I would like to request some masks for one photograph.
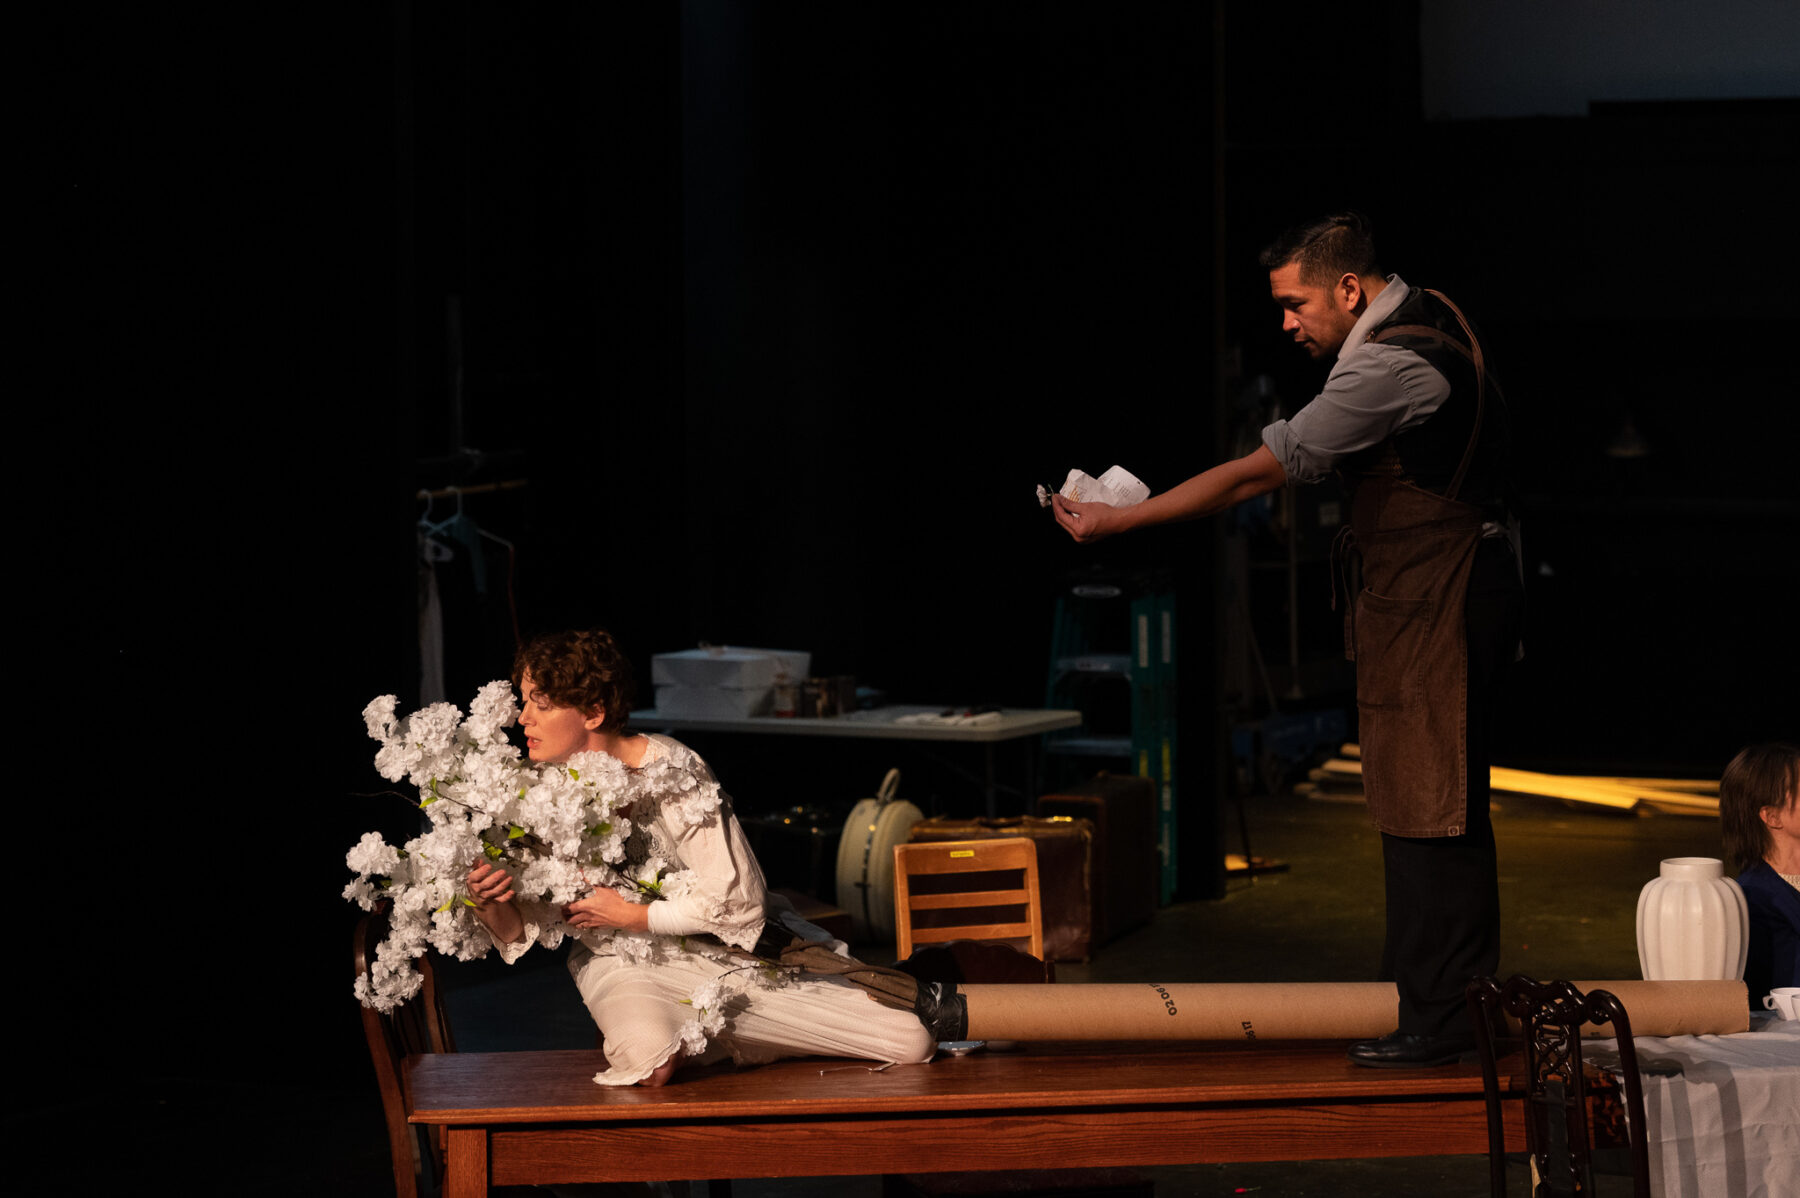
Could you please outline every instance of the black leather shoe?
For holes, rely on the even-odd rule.
[[[1396,1031],[1378,1039],[1355,1042],[1348,1047],[1347,1054],[1354,1063],[1365,1066],[1387,1068],[1410,1068],[1438,1066],[1473,1057],[1475,1046],[1473,1036],[1456,1034],[1434,1036],[1416,1035]]]
[[[961,1042],[967,1039],[967,1013],[966,1000],[951,983],[919,983],[915,1000],[915,1014],[936,1042]]]

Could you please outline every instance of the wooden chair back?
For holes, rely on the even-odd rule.
[[[1035,957],[1043,957],[1042,917],[1035,843],[1026,837],[908,843],[894,847],[897,957],[910,957],[915,945],[944,943],[955,940],[1023,940],[1025,950]],[[916,917],[921,912],[932,912],[922,920]]]
[[[455,1051],[445,1010],[428,954],[417,961],[425,982],[419,994],[390,1014],[361,1007],[362,1024],[381,1094],[397,1197],[412,1198],[435,1193],[445,1165],[445,1127],[421,1128],[408,1123],[412,1100],[407,1085],[406,1061],[416,1055]],[[357,922],[353,937],[355,976],[367,976],[378,946],[389,932],[385,904]]]
[[[1502,1013],[1519,1021],[1524,1055],[1524,1094],[1527,1149],[1535,1164],[1536,1194],[1591,1195],[1594,1191],[1588,1088],[1582,1067],[1581,1030],[1584,1025],[1610,1023],[1618,1042],[1635,1196],[1649,1198],[1650,1187],[1645,1115],[1640,1075],[1627,1012],[1615,994],[1597,988],[1584,995],[1569,981],[1544,983],[1516,974],[1503,985],[1490,976],[1474,979],[1466,990],[1482,1066],[1488,1119],[1491,1191],[1495,1198],[1506,1198],[1505,1151],[1494,1027]]]

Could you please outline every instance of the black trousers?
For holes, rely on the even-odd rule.
[[[1383,834],[1387,926],[1380,979],[1395,981],[1399,992],[1398,1031],[1411,1034],[1438,1036],[1471,1032],[1463,991],[1470,978],[1495,973],[1499,963],[1500,923],[1495,843],[1488,809],[1491,725],[1518,642],[1525,602],[1511,546],[1504,538],[1488,538],[1478,546],[1464,610],[1468,650],[1467,765],[1467,831],[1465,835],[1418,838]]]

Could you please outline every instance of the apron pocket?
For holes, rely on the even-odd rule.
[[[1358,704],[1370,708],[1398,708],[1423,699],[1422,667],[1425,647],[1435,622],[1435,603],[1431,598],[1411,599],[1390,598],[1365,589],[1358,595],[1355,623]]]

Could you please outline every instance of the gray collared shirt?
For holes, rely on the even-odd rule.
[[[1420,423],[1433,414],[1450,394],[1450,382],[1415,352],[1389,343],[1368,343],[1368,335],[1407,299],[1412,290],[1396,275],[1388,275],[1387,285],[1369,305],[1347,336],[1322,391],[1290,420],[1279,420],[1263,429],[1262,439],[1281,464],[1290,482],[1315,482],[1328,475],[1339,460]]]

